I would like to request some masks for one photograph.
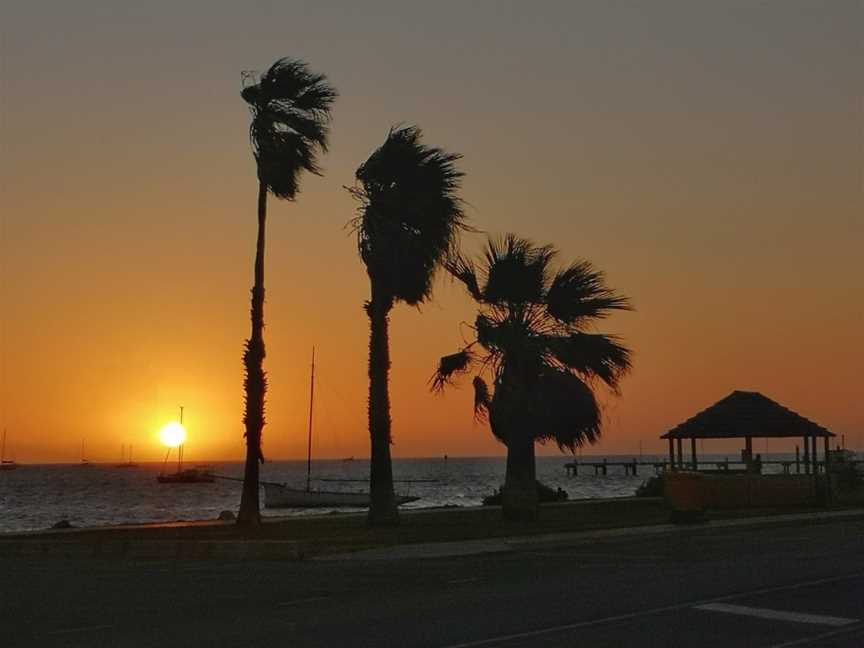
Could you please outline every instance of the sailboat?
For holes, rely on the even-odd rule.
[[[312,353],[308,431],[306,485],[305,489],[291,488],[286,483],[261,482],[264,489],[265,508],[289,508],[356,507],[367,508],[370,504],[370,494],[366,492],[342,492],[315,490],[311,490],[311,473],[313,418],[315,375],[315,350],[313,346]],[[416,501],[419,497],[396,496],[397,504],[401,504]]]
[[[128,459],[126,453],[126,445],[121,445],[121,459],[120,463],[114,465],[118,468],[131,468],[139,466],[132,461],[132,451],[133,447],[130,443],[128,451]]]
[[[86,440],[82,439],[81,450],[81,457],[79,465],[82,467],[88,467],[91,465],[88,459],[85,458],[85,441]]]
[[[2,436],[2,441],[0,441],[0,471],[9,471],[14,470],[19,466],[14,460],[6,459],[5,455],[6,439],[6,429],[4,428]]]
[[[165,469],[170,453],[170,447],[166,456],[162,472],[157,477],[157,482],[165,484],[213,483],[215,479],[208,466],[197,466],[193,468],[183,469],[183,454],[184,444],[181,443],[178,447],[178,455],[177,472],[166,474]],[[181,427],[183,422],[183,412],[184,408],[180,406],[180,421]]]

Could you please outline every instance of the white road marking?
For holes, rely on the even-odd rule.
[[[443,648],[472,648],[497,644],[504,642],[548,635],[576,629],[630,620],[645,616],[650,616],[667,612],[677,611],[712,602],[724,601],[782,591],[801,589],[812,586],[857,579],[864,577],[864,571],[859,573],[830,577],[797,583],[790,585],[769,587],[698,601],[694,601],[655,608],[587,621],[579,622],[530,631],[449,645]]]
[[[824,640],[844,636],[862,629],[863,626],[859,624],[855,626],[847,626],[838,630],[834,630],[821,634],[787,642],[780,644],[776,644],[770,648],[790,648],[803,646],[824,645]]]
[[[857,619],[775,610],[764,608],[717,603],[710,603],[694,606],[694,609],[708,611],[754,617],[763,619],[832,626],[838,627],[856,623]]]

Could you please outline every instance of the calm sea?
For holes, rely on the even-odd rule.
[[[93,464],[87,467],[75,465],[24,465],[13,471],[0,472],[0,531],[44,530],[64,518],[76,526],[89,526],[162,521],[213,519],[223,510],[236,511],[240,497],[240,481],[220,480],[207,484],[169,485],[156,483],[161,464],[142,464],[136,468],[117,468],[112,465]],[[397,492],[421,498],[404,508],[480,505],[482,499],[502,484],[505,466],[504,458],[394,459],[394,476]],[[595,476],[590,469],[582,470],[578,477],[568,477],[564,466],[571,458],[562,456],[537,458],[538,479],[554,488],[561,487],[573,498],[606,498],[632,495],[640,484],[655,473],[650,466],[640,467],[639,476],[627,476],[621,467],[609,468],[607,476]],[[363,480],[368,478],[368,460],[313,460],[313,487],[328,490],[366,490],[366,483],[328,480]],[[261,480],[287,483],[301,488],[305,485],[306,461],[268,462],[262,469]],[[214,474],[236,478],[242,477],[242,463],[212,464]],[[330,513],[333,509],[300,510],[282,509],[274,511],[264,509],[264,515],[312,515]],[[631,460],[633,456],[619,457],[608,456],[609,461]],[[586,457],[581,461],[599,461],[602,457]],[[644,456],[646,462],[656,458]]]

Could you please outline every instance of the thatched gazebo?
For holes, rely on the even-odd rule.
[[[724,439],[743,438],[746,446],[742,452],[742,460],[749,471],[753,466],[752,438],[801,438],[803,442],[805,472],[810,474],[812,465],[814,474],[817,469],[817,438],[823,438],[826,469],[829,455],[829,439],[835,435],[828,430],[757,392],[734,391],[726,397],[672,429],[660,437],[669,440],[669,459],[672,470],[685,468],[682,446],[683,439],[690,439],[692,468],[697,469],[696,439]]]

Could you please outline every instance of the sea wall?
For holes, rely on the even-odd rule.
[[[821,503],[819,479],[811,475],[783,475],[736,474],[732,475],[703,474],[691,472],[671,472],[664,475],[664,491],[673,509],[681,510],[730,509],[746,508],[815,506]]]

